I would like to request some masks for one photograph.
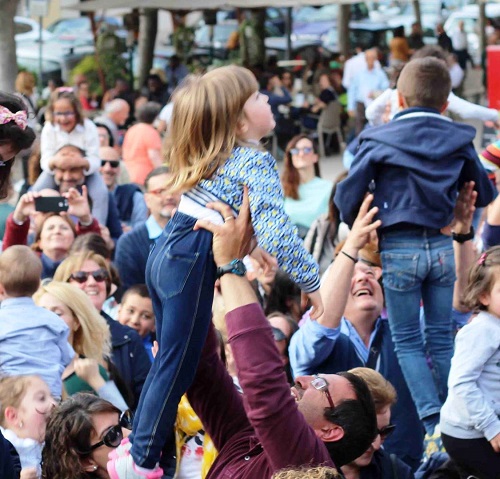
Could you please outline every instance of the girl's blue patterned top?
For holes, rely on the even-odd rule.
[[[305,249],[302,241],[298,236],[296,228],[291,222],[284,210],[284,198],[275,159],[269,153],[250,147],[236,147],[226,161],[209,180],[202,180],[197,187],[187,192],[186,196],[202,205],[212,201],[220,200],[231,206],[234,211],[239,212],[243,199],[243,185],[248,186],[252,224],[260,247],[276,257],[280,268],[292,278],[304,292],[309,293],[319,289],[319,266]]]

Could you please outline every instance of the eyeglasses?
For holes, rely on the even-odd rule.
[[[309,154],[313,152],[315,150],[311,147],[306,147],[302,148],[292,148],[289,152],[293,155],[298,155],[302,150],[303,154]]]
[[[67,111],[63,112],[54,112],[53,115],[57,117],[68,117],[75,116],[75,112],[73,111]]]
[[[104,167],[108,162],[111,168],[118,168],[120,165],[120,161],[116,160],[101,160],[101,167]]]
[[[104,445],[108,447],[114,448],[118,447],[123,439],[123,433],[122,428],[130,430],[132,429],[133,418],[133,414],[129,409],[121,414],[118,424],[109,428],[101,441],[89,447],[87,454]]]
[[[152,190],[146,192],[156,196],[160,196],[166,193],[168,193],[168,189],[166,188],[159,188]]]
[[[109,276],[106,270],[100,269],[92,272],[78,271],[71,274],[68,281],[73,280],[81,284],[85,283],[88,280],[89,276],[92,276],[96,282],[100,283],[105,281],[109,279]]]
[[[319,375],[314,375],[314,379],[310,383],[312,387],[319,391],[324,392],[328,400],[330,406],[333,410],[335,407],[335,405],[329,391],[328,387],[328,383],[324,378],[317,376]]]
[[[388,425],[380,429],[378,429],[378,433],[383,441],[393,433],[397,425],[391,424]]]

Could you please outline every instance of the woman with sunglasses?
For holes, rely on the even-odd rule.
[[[62,376],[64,392],[62,397],[74,395],[79,392],[92,392],[109,401],[123,411],[129,408],[117,386],[124,384],[110,358],[111,350],[110,332],[106,322],[95,309],[88,296],[82,291],[71,284],[53,281],[42,285],[32,298],[37,305],[55,313],[65,322],[69,329],[68,341],[76,353],[74,358],[64,371]],[[123,385],[124,395],[128,393],[127,387]]]
[[[57,267],[68,255],[71,247],[77,235],[84,234],[91,232],[100,234],[99,223],[91,215],[87,194],[87,190],[84,185],[81,195],[76,189],[72,188],[61,199],[61,201],[67,200],[69,207],[67,213],[37,211],[36,200],[43,195],[35,192],[29,192],[21,196],[13,213],[9,215],[6,224],[6,228],[2,246],[3,251],[12,245],[27,245],[31,220],[33,219],[36,229],[35,237],[32,247],[39,255],[42,262],[42,279],[49,278],[53,276]],[[78,219],[76,226],[71,217]]]
[[[396,402],[397,396],[396,391],[390,382],[385,379],[379,372],[369,368],[359,367],[348,371],[364,380],[369,389],[374,401],[377,418],[378,435],[367,450],[367,451],[350,463],[342,467],[342,471],[346,479],[377,479],[381,478],[388,479],[414,479],[414,475],[409,466],[403,462],[393,454],[386,453],[382,447],[386,438],[394,432],[396,426],[391,423],[391,407]]]
[[[142,339],[133,329],[122,325],[113,319],[102,310],[104,303],[112,292],[111,272],[108,263],[105,258],[91,251],[82,251],[71,255],[62,262],[54,274],[54,281],[67,282],[77,287],[85,292],[96,309],[106,321],[111,335],[111,359],[117,368],[120,375],[133,394],[132,407],[136,406],[151,364],[148,356],[142,344]]]
[[[281,176],[281,181],[285,198],[285,212],[289,215],[292,222],[298,227],[300,236],[304,238],[313,221],[319,216],[328,212],[328,202],[332,189],[332,183],[320,177],[319,158],[312,140],[307,135],[301,134],[292,138],[286,148],[283,169]]]
[[[80,393],[67,399],[53,410],[48,421],[45,438],[45,444],[42,454],[42,479],[91,479],[95,478],[108,479],[109,477],[106,467],[108,460],[108,454],[112,452],[129,433],[132,425],[129,412],[123,413],[109,402],[93,395]]]

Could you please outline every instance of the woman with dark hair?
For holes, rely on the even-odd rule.
[[[68,214],[78,218],[76,226],[70,216],[54,212],[43,213],[36,210],[36,198],[41,197],[39,193],[28,192],[20,198],[13,213],[8,216],[2,245],[3,251],[12,245],[20,245],[27,244],[31,218],[34,219],[36,228],[35,239],[32,247],[40,256],[43,266],[42,279],[52,277],[60,263],[68,256],[70,249],[77,235],[92,232],[100,232],[99,223],[91,216],[85,188],[84,195],[81,195],[73,188],[64,197],[60,197],[61,201],[67,200],[69,205]]]
[[[36,136],[35,132],[28,126],[28,115],[26,106],[21,98],[0,91],[0,198],[6,198],[9,188],[9,179],[15,155],[21,150],[29,148],[35,140]]]
[[[94,395],[80,393],[67,399],[52,411],[48,421],[45,437],[45,444],[42,454],[42,479],[90,479],[94,478],[109,479],[107,470],[108,454],[114,450],[128,434],[123,428],[131,429],[129,416],[121,414],[120,410],[107,401]]]
[[[328,211],[328,201],[332,187],[332,183],[321,178],[316,147],[312,139],[302,133],[292,138],[286,148],[281,178],[285,199],[285,210],[291,220],[299,229],[299,235],[303,238],[315,219]]]

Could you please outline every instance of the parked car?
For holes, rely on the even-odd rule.
[[[53,34],[58,40],[65,43],[92,44],[94,40],[90,20],[88,16],[83,16],[72,18],[66,18],[58,20],[47,27],[47,30]],[[96,21],[99,26],[108,28],[121,38],[126,39],[127,32],[123,25],[122,19],[115,17],[101,17],[97,16]]]
[[[349,42],[352,49],[358,47],[364,50],[374,47],[378,47],[383,56],[387,56],[389,49],[389,43],[393,36],[392,32],[394,27],[390,26],[388,23],[382,22],[377,23],[367,20],[355,22],[351,21],[349,24]],[[336,26],[330,29],[322,38],[322,44],[323,48],[331,53],[339,53],[338,42],[338,31]]]
[[[23,42],[31,42],[38,41],[40,36],[40,29],[39,22],[33,20],[25,17],[16,16],[14,17],[15,39],[16,43]],[[42,28],[42,41],[46,41],[52,38],[54,36],[48,31]]]

